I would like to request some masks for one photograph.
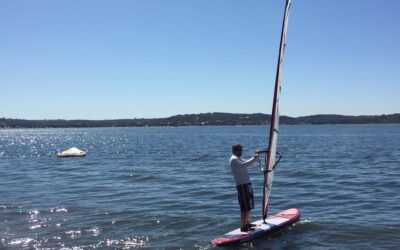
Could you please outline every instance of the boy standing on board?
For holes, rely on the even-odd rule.
[[[258,153],[255,153],[251,159],[245,160],[241,159],[242,151],[242,145],[238,144],[234,144],[232,147],[232,155],[230,159],[230,165],[233,176],[235,181],[238,194],[238,199],[240,207],[241,213],[241,232],[247,232],[256,225],[249,223],[249,218],[250,212],[254,207],[254,203],[253,192],[247,168],[259,157]]]

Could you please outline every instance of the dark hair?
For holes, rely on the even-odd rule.
[[[232,147],[232,152],[234,152],[241,151],[243,147],[241,144],[234,144]]]

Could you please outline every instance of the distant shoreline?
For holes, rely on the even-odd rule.
[[[148,119],[144,118],[126,119],[100,120],[66,120],[62,119],[52,120],[32,120],[18,119],[0,118],[0,128],[75,128],[98,127],[144,127],[171,126],[175,127],[180,126],[224,126],[247,125],[264,125],[269,124],[270,115],[260,113],[248,114],[222,113],[215,112],[213,113],[206,113],[194,114],[178,115],[165,118],[152,118]],[[344,116],[346,115],[330,115],[328,114],[297,117],[281,116],[280,123],[289,125],[310,124],[387,124],[400,123],[400,113],[395,114],[381,115]]]

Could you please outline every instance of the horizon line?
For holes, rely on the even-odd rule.
[[[272,115],[270,114],[257,112],[255,113],[242,113],[222,112],[203,112],[205,113],[200,113],[180,114],[172,115],[165,117],[158,117],[146,118],[142,117],[138,118],[137,117],[131,118],[113,118],[93,119],[75,118],[71,119],[61,118],[46,118],[36,119],[18,118],[0,117],[0,119],[23,120],[33,121],[48,120],[59,120],[72,121],[76,120],[95,121],[118,120],[129,120],[152,119],[166,119],[177,116],[195,115],[214,114],[219,114],[250,115],[254,115],[258,114],[265,115]],[[358,115],[354,115],[336,114],[320,114],[306,115],[294,116],[284,115],[280,115],[280,117],[299,118],[303,117],[320,116],[340,116],[351,117],[374,116],[384,116],[400,114],[400,113],[391,113],[389,114]]]

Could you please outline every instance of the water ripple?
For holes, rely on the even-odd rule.
[[[195,249],[212,249],[210,242],[212,238],[238,226],[239,216],[236,192],[228,164],[231,144],[239,141],[245,145],[244,157],[249,157],[256,149],[265,148],[267,139],[265,126],[242,126],[235,127],[121,128],[71,129],[34,129],[0,130],[0,248],[16,249],[89,249],[98,248],[121,249],[141,248],[160,249],[170,248]],[[371,239],[382,248],[389,249],[400,245],[397,230],[400,226],[400,211],[398,206],[400,183],[400,125],[319,125],[313,126],[281,126],[280,151],[284,157],[276,171],[270,206],[272,213],[291,207],[298,207],[302,213],[302,220],[278,235],[257,240],[235,248],[266,249],[355,249],[369,248]],[[263,178],[257,166],[249,168],[255,192],[256,207],[250,217],[255,220],[259,218]],[[56,152],[73,146],[87,150],[88,154],[85,158],[56,158]]]

